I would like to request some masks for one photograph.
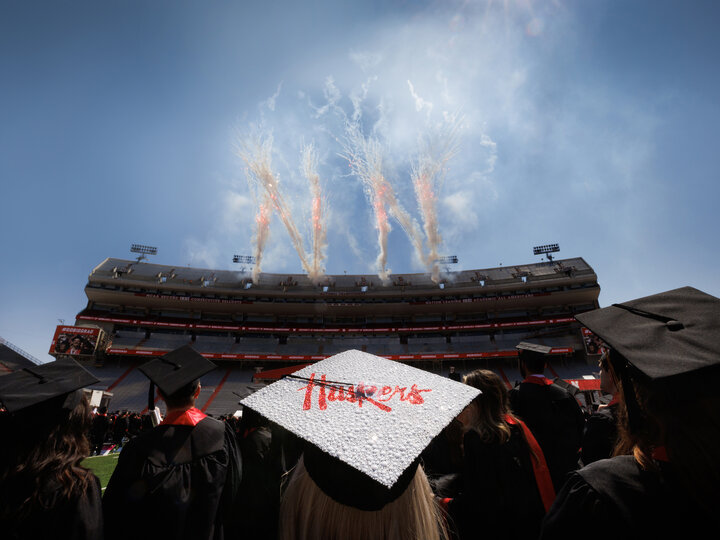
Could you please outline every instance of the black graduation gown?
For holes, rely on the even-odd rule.
[[[564,389],[555,384],[538,384],[523,382],[510,391],[510,401],[513,412],[524,421],[535,437],[544,454],[556,492],[560,490],[568,473],[578,468],[579,453],[585,420],[584,414],[574,397]]]
[[[98,413],[93,417],[91,431],[91,436],[92,450],[91,455],[100,454],[106,437],[110,422],[108,416],[103,413]]]
[[[208,416],[195,425],[162,425],[131,440],[122,450],[115,470],[103,496],[106,538],[127,540],[152,539],[181,539],[194,540],[232,538],[237,536],[234,508],[241,479],[241,460],[233,430],[224,423]]]
[[[270,428],[266,426],[260,426],[241,434],[240,445],[244,469],[238,505],[236,509],[242,522],[243,538],[271,539],[277,536],[277,528],[280,499],[280,490],[274,480],[274,465],[270,460],[270,447],[272,439],[272,434]]]
[[[520,426],[511,425],[511,438],[505,444],[485,443],[476,431],[470,430],[464,435],[464,468],[462,474],[462,491],[449,503],[448,508],[454,535],[463,540],[479,538],[520,539],[536,538],[545,512],[537,486],[530,456],[530,450],[525,440]]]
[[[597,460],[610,458],[617,439],[617,404],[613,404],[600,409],[588,417],[586,424],[582,441],[581,456],[582,464],[587,465]]]
[[[88,473],[90,480],[85,491],[69,500],[61,499],[58,495],[58,486],[54,484],[47,485],[43,491],[42,502],[44,509],[36,508],[31,515],[21,519],[14,513],[10,513],[5,517],[0,519],[0,538],[7,540],[103,540],[103,521],[100,482],[94,474]],[[3,501],[3,505],[12,505],[11,501]],[[7,511],[9,506],[4,506],[3,510]],[[15,492],[20,494],[21,490]]]
[[[660,472],[643,470],[632,456],[619,456],[595,462],[570,475],[543,522],[540,538],[549,540],[564,539],[605,540],[610,538],[614,540],[650,538],[654,539],[701,538],[711,538],[716,530],[716,520],[701,511],[691,500],[676,478],[671,463],[658,463]]]

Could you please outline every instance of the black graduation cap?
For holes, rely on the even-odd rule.
[[[670,384],[675,389],[692,389],[693,394],[700,392],[702,387],[709,390],[711,386],[717,391],[717,376],[720,365],[720,299],[691,287],[684,287],[576,315],[576,319],[597,335],[612,349],[626,359],[627,365],[613,367],[621,372],[628,369],[651,385]]]
[[[151,381],[149,393],[149,409],[154,409],[154,390],[155,384],[165,396],[169,396],[216,368],[215,364],[201,355],[189,345],[185,345],[168,353],[160,358],[150,361],[138,368]]]
[[[516,345],[516,349],[520,351],[528,351],[542,355],[548,354],[552,351],[552,347],[546,346],[541,344],[523,341]]]
[[[367,511],[377,511],[403,493],[416,473],[420,455],[427,446],[480,392],[472,387],[435,374],[357,350],[350,350],[333,356],[304,368],[254,393],[241,401],[243,406],[253,410],[292,433],[304,442],[303,460],[308,473],[321,490],[338,503]]]
[[[73,408],[78,404],[77,391],[88,386],[99,383],[98,379],[71,358],[62,357],[52,362],[36,366],[20,369],[10,374],[0,377],[0,400],[7,411],[16,412],[52,399],[67,396],[66,400],[60,405],[64,408]]]

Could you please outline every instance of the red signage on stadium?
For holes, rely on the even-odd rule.
[[[49,352],[52,355],[57,355],[88,356],[94,354],[100,334],[100,328],[94,328],[58,325],[56,329]]]
[[[513,357],[517,356],[517,349],[503,351],[466,353],[409,354],[395,355],[379,355],[391,360],[422,360],[435,359],[439,360],[454,359]],[[298,355],[254,354],[200,353],[205,357],[211,359],[254,360],[271,360],[318,361],[327,358],[332,355]],[[109,354],[150,356],[161,356],[167,354],[168,350],[144,350],[125,348],[111,348],[105,351]],[[553,348],[549,354],[570,354],[574,352],[572,346],[562,348]]]
[[[547,319],[454,325],[398,327],[366,328],[352,327],[348,328],[302,327],[250,326],[197,323],[172,322],[137,319],[128,319],[116,317],[104,317],[88,315],[81,315],[79,319],[137,326],[182,328],[187,329],[239,331],[244,332],[321,333],[348,334],[352,333],[360,334],[410,332],[435,331],[449,331],[487,329],[521,327],[554,324],[562,324],[575,322],[573,317]]]

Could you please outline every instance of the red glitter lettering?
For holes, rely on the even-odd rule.
[[[308,380],[308,384],[298,390],[305,391],[303,410],[310,410],[312,406],[314,388],[318,386],[318,396],[317,405],[320,410],[327,410],[327,402],[345,401],[351,403],[357,403],[358,407],[362,407],[365,401],[385,412],[392,412],[391,407],[383,403],[392,399],[395,395],[399,394],[399,400],[415,405],[419,405],[424,403],[421,392],[430,392],[432,389],[420,389],[414,383],[407,392],[407,386],[383,386],[378,393],[378,387],[374,385],[366,385],[362,382],[356,385],[350,385],[346,388],[335,383],[328,383],[324,374],[320,378],[319,382],[315,379],[316,374],[312,373]]]
[[[418,389],[416,384],[413,384],[409,393],[406,398],[401,397],[401,400],[406,400],[413,404],[423,404],[424,400],[420,393],[423,392],[427,392],[431,389]]]

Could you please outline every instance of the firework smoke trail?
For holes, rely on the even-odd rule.
[[[389,281],[389,272],[387,268],[387,239],[391,228],[385,206],[385,198],[382,194],[383,190],[382,162],[380,150],[377,141],[367,140],[361,135],[357,129],[349,128],[344,146],[345,152],[344,156],[348,161],[352,172],[361,179],[367,196],[373,208],[378,236],[379,253],[376,261],[379,276],[383,282]],[[379,148],[372,148],[375,144]]]
[[[259,139],[252,143],[242,142],[238,150],[239,155],[247,165],[249,177],[259,185],[266,195],[266,200],[277,213],[288,231],[293,245],[300,258],[304,270],[309,274],[311,270],[304,251],[302,239],[295,225],[288,207],[285,203],[279,188],[279,182],[272,170],[271,157],[273,140],[271,136],[266,136],[264,140]]]
[[[308,145],[303,148],[303,167],[305,175],[310,184],[312,200],[312,264],[308,277],[316,284],[324,275],[324,270],[322,266],[324,258],[324,251],[326,247],[327,228],[324,219],[320,178],[317,172],[317,155],[312,145]]]
[[[442,130],[436,134],[424,137],[421,141],[421,147],[417,160],[413,166],[411,175],[419,210],[422,218],[423,227],[427,240],[427,254],[424,261],[430,272],[432,280],[437,283],[439,279],[438,250],[442,241],[439,229],[436,206],[438,190],[446,173],[448,162],[457,151],[458,143],[458,136],[461,120],[458,116],[452,116],[445,122]]]
[[[270,200],[268,195],[266,194],[263,201],[259,206],[256,216],[255,233],[255,265],[252,274],[253,283],[257,283],[258,277],[261,271],[261,263],[265,245],[269,236],[270,213],[272,209]]]
[[[397,220],[409,238],[420,260],[425,260],[423,253],[423,240],[421,231],[418,225],[403,208],[398,201],[392,187],[383,174],[382,147],[377,139],[364,137],[355,123],[347,127],[344,156],[348,161],[353,173],[361,179],[365,188],[366,194],[371,202],[375,214],[380,252],[377,259],[378,275],[384,282],[388,282],[390,273],[387,267],[387,239],[391,228],[388,218],[388,213]]]

